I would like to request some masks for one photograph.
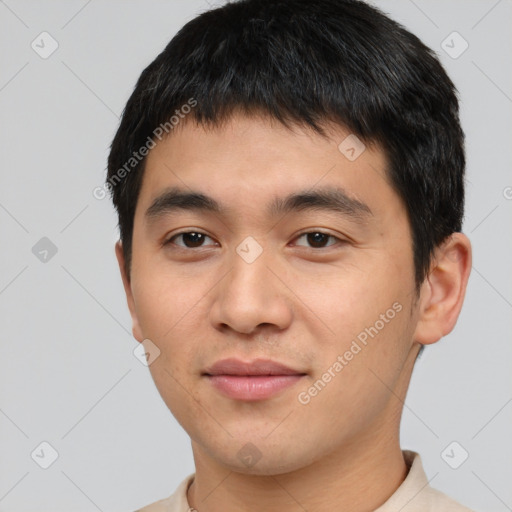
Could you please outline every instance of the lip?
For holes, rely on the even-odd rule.
[[[219,361],[205,371],[203,375],[207,378],[214,388],[224,395],[232,399],[250,401],[264,400],[295,384],[307,374],[291,368],[281,363],[266,359],[259,359],[248,362],[232,358]]]
[[[281,363],[267,359],[257,359],[247,362],[234,358],[228,358],[217,362],[205,370],[205,375],[214,375],[259,376],[304,375],[305,372],[293,369]]]

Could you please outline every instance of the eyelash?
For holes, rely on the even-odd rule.
[[[306,235],[311,234],[321,234],[326,236],[330,239],[333,239],[337,241],[339,246],[340,243],[344,243],[345,241],[329,233],[319,230],[314,230],[312,231],[306,231],[301,233],[297,235],[295,239],[298,239]],[[180,236],[193,233],[203,235],[213,240],[209,235],[200,231],[193,230],[195,231],[184,231],[174,234],[173,236],[163,243],[164,246],[172,244],[176,245],[173,241]],[[183,250],[187,250],[202,249],[203,245],[197,248],[192,248],[184,246],[177,245],[178,248]],[[338,245],[335,243],[322,247],[318,248],[312,247],[307,248],[315,250],[325,249],[334,245]]]

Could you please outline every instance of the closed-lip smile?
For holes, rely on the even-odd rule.
[[[229,398],[238,400],[251,401],[265,400],[294,385],[307,374],[302,371],[293,369],[282,363],[266,359],[258,359],[247,362],[234,358],[228,358],[217,362],[207,369],[203,373],[216,390]]]

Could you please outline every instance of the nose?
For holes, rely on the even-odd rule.
[[[264,253],[252,263],[245,262],[238,254],[234,255],[231,270],[215,289],[215,294],[210,314],[210,318],[215,328],[222,330],[231,329],[239,333],[252,334],[262,326],[268,329],[272,326],[277,330],[286,329],[292,321],[293,313],[289,290],[277,276],[280,273],[273,268],[269,268],[271,263]]]

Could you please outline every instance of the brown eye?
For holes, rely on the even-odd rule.
[[[298,241],[304,237],[311,248],[320,248],[327,247],[336,243],[337,238],[332,235],[326,233],[320,232],[307,232],[309,233],[304,233],[298,237]],[[333,239],[333,243],[327,243],[329,239]],[[304,245],[302,244],[296,244],[299,245]]]
[[[180,233],[172,237],[167,243],[173,243],[179,247],[190,248],[195,248],[202,247],[204,243],[205,239],[212,239],[203,233],[191,231],[192,232],[186,232]],[[177,243],[174,241],[181,239],[183,243]]]

